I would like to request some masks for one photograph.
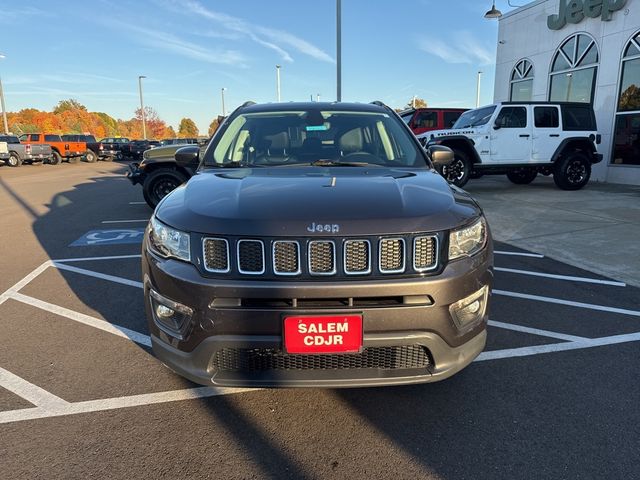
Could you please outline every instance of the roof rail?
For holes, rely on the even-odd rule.
[[[245,101],[239,108],[249,107],[248,106],[254,105],[257,103],[253,101]]]

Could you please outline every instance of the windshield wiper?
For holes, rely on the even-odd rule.
[[[206,164],[207,167],[218,168],[259,168],[265,165],[258,165],[250,164],[246,162],[238,161],[233,161],[231,162]]]
[[[382,165],[373,164],[366,162],[344,162],[329,160],[322,159],[309,163],[309,165],[314,166],[326,166],[349,167],[355,167],[376,166],[380,166]]]

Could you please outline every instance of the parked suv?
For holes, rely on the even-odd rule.
[[[103,151],[108,155],[107,159],[115,160],[121,160],[123,156],[121,151],[123,147],[128,146],[130,142],[130,138],[120,137],[108,137],[101,140],[101,144],[103,145]]]
[[[520,102],[504,102],[465,112],[450,130],[434,131],[418,136],[425,146],[438,145],[448,146],[454,151],[455,159],[453,163],[443,168],[442,174],[452,183],[460,187],[464,186],[468,179],[486,174],[505,174],[514,184],[530,184],[538,174],[552,175],[557,186],[565,190],[578,190],[588,183],[591,172],[591,165],[602,161],[602,155],[597,152],[596,146],[600,141],[593,109],[589,104],[580,103]]]
[[[492,241],[482,210],[466,192],[448,184],[432,167],[453,160],[450,149],[436,146],[426,151],[394,111],[380,103],[366,104],[306,102],[257,105],[249,102],[235,111],[217,131],[202,156],[191,146],[176,152],[178,166],[200,161],[198,173],[159,202],[146,230],[142,254],[144,300],[153,349],[162,362],[189,379],[204,384],[235,386],[365,386],[433,382],[449,377],[468,365],[484,348],[493,263]]]
[[[447,129],[452,127],[458,119],[468,109],[450,108],[418,108],[416,109],[411,109],[400,112],[400,116],[416,135],[424,133],[428,131],[435,130]]]

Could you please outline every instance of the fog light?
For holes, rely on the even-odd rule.
[[[471,295],[449,306],[451,316],[460,331],[466,331],[470,329],[481,321],[485,314],[489,288],[486,286]]]
[[[161,295],[154,290],[150,289],[149,294],[154,319],[159,328],[177,338],[182,339],[187,325],[193,314],[193,310],[189,307],[171,300]]]

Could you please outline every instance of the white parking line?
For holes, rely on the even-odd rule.
[[[134,219],[132,220],[111,220],[103,221],[100,223],[105,224],[126,223],[140,223],[144,222],[145,223],[149,222],[149,219]]]
[[[47,302],[19,293],[13,293],[11,298],[18,301],[63,317],[73,320],[77,322],[121,337],[129,339],[139,344],[147,346],[151,346],[151,342],[149,336],[127,328],[115,325],[109,322]]]
[[[533,253],[517,252],[504,251],[494,250],[494,254],[502,255],[517,256],[529,257],[536,258],[544,258],[544,255],[540,254]]]
[[[57,259],[51,261],[55,263],[78,262],[95,261],[109,260],[124,259],[141,258],[141,254],[135,254],[133,255],[120,255],[112,256],[90,257],[81,257]]]
[[[59,408],[67,405],[69,403],[41,388],[0,367],[0,387],[10,391],[33,404],[44,409]]]
[[[625,283],[616,281],[595,279],[594,278],[570,276],[530,271],[499,267],[494,267],[495,271],[525,275],[571,281],[589,283],[606,285],[615,286],[626,287]]]
[[[519,325],[501,322],[493,320],[489,320],[488,323],[490,326],[534,335],[547,337],[576,342],[579,341],[587,340],[589,338],[570,335],[550,331],[527,327]]]
[[[68,265],[64,263],[53,262],[54,266],[59,269],[97,278],[134,287],[143,288],[142,282],[135,281],[124,278],[80,268]]]
[[[219,396],[259,390],[261,389],[222,388],[218,387],[197,387],[187,389],[102,399],[70,403],[66,402],[56,405],[49,405],[45,408],[29,408],[0,412],[0,424],[28,420],[103,411],[140,406],[186,400]]]
[[[8,299],[15,293],[27,285],[48,268],[53,265],[53,262],[47,261],[35,269],[15,284],[0,295],[0,304],[4,303]]]
[[[581,349],[624,343],[640,341],[640,332],[635,333],[611,336],[592,339],[587,339],[579,341],[542,345],[483,352],[473,361],[483,361],[517,357],[521,357],[547,353]]]
[[[572,301],[550,297],[540,296],[494,289],[493,288],[492,293],[498,295],[537,301],[574,307],[583,308],[594,310],[640,317],[640,311],[605,306]]]

